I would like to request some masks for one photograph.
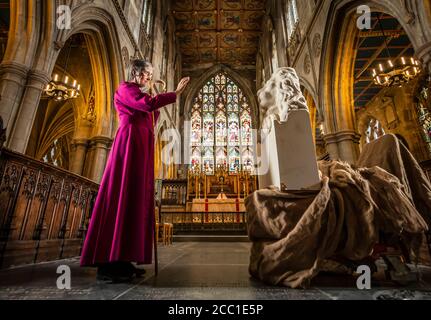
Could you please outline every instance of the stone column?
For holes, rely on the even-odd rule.
[[[14,151],[24,154],[26,150],[39,103],[44,88],[50,79],[49,75],[45,72],[39,71],[30,71],[26,87],[16,118],[15,122],[11,130],[11,134],[7,146]]]
[[[90,164],[89,177],[92,180],[100,184],[105,169],[106,163],[112,142],[112,139],[108,137],[96,136],[91,139],[90,143],[90,147],[92,154],[92,163]]]
[[[71,161],[70,167],[70,171],[77,174],[82,175],[87,151],[88,145],[89,144],[87,139],[76,139],[72,142],[71,146],[73,151],[73,157]]]
[[[359,146],[360,136],[357,132],[353,131],[349,131],[341,131],[325,135],[324,138],[327,146],[327,150],[330,155],[331,159],[344,161],[353,164],[358,159],[359,153]]]
[[[424,70],[424,72],[429,72],[427,73],[431,74],[431,42],[429,42],[427,43],[416,50],[416,55],[418,59],[422,62],[422,66]]]
[[[357,132],[353,131],[343,131],[337,133],[338,147],[340,159],[347,162],[351,164],[355,163],[359,156],[359,146],[360,136]]]
[[[335,135],[336,134],[327,134],[323,136],[323,138],[325,142],[326,147],[326,151],[328,152],[330,159],[334,160],[338,160],[340,159],[338,151],[338,147],[337,142]]]
[[[13,127],[15,117],[20,104],[22,95],[24,90],[27,79],[27,75],[29,68],[24,65],[14,62],[9,62],[0,64],[0,72],[1,76],[0,81],[0,115],[3,119],[5,128],[7,129],[6,136],[8,140]]]

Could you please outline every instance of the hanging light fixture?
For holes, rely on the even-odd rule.
[[[378,64],[377,68],[374,68],[372,71],[373,80],[375,84],[384,87],[401,86],[417,77],[421,71],[420,62],[412,57],[407,57],[403,56],[396,59],[392,59],[388,48],[387,41],[381,22],[379,17],[377,17],[378,21],[382,34],[384,38],[384,42],[388,57],[387,61]]]
[[[70,99],[74,99],[80,96],[81,85],[75,79],[71,79],[67,74],[67,68],[71,50],[73,39],[71,37],[70,41],[67,55],[64,68],[64,76],[59,76],[58,74],[54,74],[50,82],[49,82],[43,92],[49,97],[58,101],[64,101]]]

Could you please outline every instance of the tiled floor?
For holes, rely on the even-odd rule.
[[[266,286],[250,278],[248,273],[249,243],[227,243],[185,242],[166,247],[159,247],[159,275],[155,278],[153,266],[148,266],[146,277],[134,279],[131,284],[108,284],[95,281],[96,270],[91,268],[79,268],[78,258],[68,260],[23,267],[0,271],[0,299],[140,299],[197,300],[201,299],[234,300],[275,299],[279,300],[302,299],[379,299],[385,298],[398,299],[431,299],[431,268],[423,267],[419,268],[421,280],[407,287],[396,287],[393,283],[382,281],[374,281],[372,290],[356,290],[355,281],[348,277],[332,276],[321,276],[315,279],[309,289],[303,290]],[[71,267],[71,290],[59,290],[56,285],[57,277],[57,267],[64,264]]]

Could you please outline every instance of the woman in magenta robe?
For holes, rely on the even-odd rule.
[[[115,94],[115,106],[119,115],[120,123],[106,166],[90,221],[88,232],[86,236],[81,257],[81,266],[98,266],[98,277],[107,280],[130,280],[136,270],[132,263],[143,264],[151,264],[155,218],[154,207],[154,125],[159,117],[159,108],[176,102],[177,97],[185,88],[190,78],[183,78],[180,82],[176,91],[157,95],[153,97],[141,91],[152,78],[152,65],[144,60],[134,60],[131,64],[130,81],[121,83]]]

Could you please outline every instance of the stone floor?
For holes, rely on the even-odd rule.
[[[159,247],[159,275],[155,278],[153,266],[148,266],[146,277],[137,278],[130,284],[108,284],[95,281],[96,270],[92,268],[80,268],[78,258],[9,269],[0,271],[0,299],[99,299],[107,300],[111,299],[184,300],[267,300],[297,300],[301,299],[318,300],[330,300],[345,299],[349,300],[398,299],[431,299],[431,268],[419,267],[419,281],[411,286],[398,287],[392,283],[381,279],[373,280],[372,290],[357,290],[353,278],[342,276],[320,276],[315,279],[309,289],[303,290],[266,286],[250,278],[248,274],[249,243],[228,243],[184,242],[165,247]],[[71,269],[71,290],[59,290],[56,285],[58,274],[56,273],[58,265],[68,265]]]

